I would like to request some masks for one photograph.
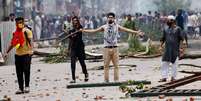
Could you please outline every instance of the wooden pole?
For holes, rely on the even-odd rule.
[[[101,83],[93,83],[79,84],[73,84],[67,85],[67,87],[68,89],[73,88],[79,88],[94,87],[104,87],[113,86],[128,85],[137,85],[142,83],[145,84],[151,84],[151,81],[134,81],[134,82],[129,84],[128,81],[123,81],[125,82],[113,82],[105,83],[107,82]]]

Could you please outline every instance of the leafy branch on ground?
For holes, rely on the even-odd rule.
[[[128,42],[129,46],[128,50],[124,50],[124,52],[122,53],[129,55],[133,55],[137,54],[144,55],[150,55],[159,54],[160,52],[159,47],[158,49],[158,45],[153,45],[151,40],[149,39],[147,40],[146,45],[142,45],[138,39],[134,37],[131,37]]]
[[[128,80],[127,84],[123,84],[119,86],[119,90],[123,93],[125,93],[125,96],[128,97],[133,93],[137,91],[141,90],[145,87],[143,83],[141,83],[135,86],[130,86],[130,85],[135,84],[135,81],[133,80]],[[128,86],[128,85],[129,85],[129,86]]]
[[[68,61],[67,60],[68,55],[68,51],[66,47],[62,46],[60,46],[58,47],[60,51],[58,52],[60,53],[55,53],[46,57],[45,57],[40,61],[44,61],[46,63],[60,63]]]

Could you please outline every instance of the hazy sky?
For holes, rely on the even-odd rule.
[[[148,13],[146,12],[150,10],[153,11],[157,9],[153,4],[153,0],[99,0],[103,3],[102,7],[105,11],[109,12],[107,11],[112,11],[118,13],[116,12],[123,13],[121,12],[129,13],[133,13],[133,15],[136,12]],[[44,1],[45,13],[56,13],[54,12],[58,13],[55,8],[56,8],[55,4],[57,3],[53,2],[56,0],[42,0]],[[191,10],[192,9],[201,8],[201,0],[192,0]],[[65,10],[65,5],[61,6],[63,7],[62,12],[61,10],[58,12],[67,13]],[[121,2],[118,4],[122,4],[120,5],[115,5],[116,2]],[[84,0],[88,2],[91,0]],[[119,8],[119,10],[118,10],[115,8]],[[66,0],[62,0],[64,1]]]

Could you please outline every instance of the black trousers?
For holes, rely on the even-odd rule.
[[[189,33],[183,30],[182,33],[183,33],[183,37],[186,42],[186,43],[188,47],[188,35],[187,34]]]
[[[15,60],[16,72],[18,81],[19,89],[23,91],[24,89],[24,80],[25,82],[25,87],[29,87],[30,78],[30,74],[31,60],[31,55],[26,55],[18,56],[20,55],[15,55]]]
[[[80,50],[71,50],[70,55],[71,53],[71,65],[72,79],[75,80],[76,78],[75,77],[76,63],[77,59],[78,59],[82,68],[82,71],[85,75],[88,74],[86,67],[85,60],[84,62],[85,58],[85,55],[84,50],[80,49],[82,50],[78,49]]]

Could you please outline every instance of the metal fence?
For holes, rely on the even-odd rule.
[[[1,37],[0,41],[1,45],[0,44],[1,48],[0,48],[1,50],[0,51],[4,54],[10,43],[11,37],[12,39],[12,34],[15,29],[15,22],[10,22],[11,21],[7,22],[1,22],[0,25],[0,39]],[[12,50],[9,54],[7,60],[6,58],[6,63],[4,64],[9,65],[13,65],[14,63],[14,58],[15,50]]]

